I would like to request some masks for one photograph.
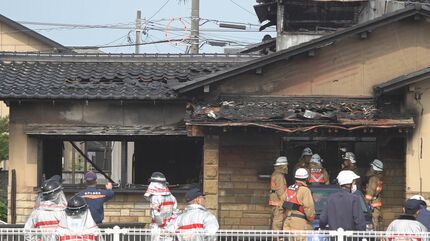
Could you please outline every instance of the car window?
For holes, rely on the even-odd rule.
[[[326,205],[329,194],[330,195],[337,192],[341,191],[341,189],[339,188],[315,188],[311,189],[314,201],[315,208],[315,212],[319,214]],[[369,212],[366,202],[362,193],[358,191],[356,195],[360,197],[360,205],[363,212]]]
[[[314,198],[315,211],[319,214],[326,205],[328,196],[332,194],[340,191],[342,189],[314,189],[312,190],[313,200]]]

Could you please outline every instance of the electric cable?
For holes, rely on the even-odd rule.
[[[149,21],[150,20],[158,14],[170,1],[171,0],[166,0],[164,4],[147,20]]]
[[[235,1],[231,0],[229,1],[231,2],[243,10],[255,16],[258,16],[256,14],[248,10],[237,3]]]

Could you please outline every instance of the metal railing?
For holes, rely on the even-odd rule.
[[[56,234],[54,230],[49,230],[14,228],[0,228],[0,241],[430,241],[430,233],[400,233],[377,231],[368,231],[364,232],[352,231],[327,231],[323,230],[315,231],[283,231],[261,230],[220,230],[214,234],[190,232],[182,232],[180,233],[161,230],[155,231],[149,229],[129,228],[121,228],[117,226],[111,228],[102,228],[98,234],[85,234],[79,233],[71,235],[61,236]]]

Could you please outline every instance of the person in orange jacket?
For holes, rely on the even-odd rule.
[[[285,209],[285,215],[286,217],[284,221],[283,230],[312,230],[311,222],[315,219],[315,210],[313,198],[310,190],[307,185],[309,174],[307,170],[303,168],[299,168],[295,173],[295,184],[288,187],[285,200],[283,204],[283,208]]]
[[[371,167],[367,175],[368,177],[368,182],[366,190],[366,194],[365,197],[369,204],[372,210],[372,220],[375,230],[379,230],[380,226],[380,222],[382,218],[381,213],[382,202],[381,195],[383,182],[382,177],[383,179],[383,164],[380,160],[376,159],[371,163]]]
[[[322,165],[322,161],[321,157],[317,154],[313,154],[311,158],[308,168],[310,168],[308,170],[310,174],[309,181],[310,184],[323,184],[328,185],[330,182],[330,178],[328,173],[324,167]]]
[[[285,156],[281,156],[277,158],[277,159],[274,165],[274,171],[271,176],[271,183],[269,199],[269,204],[272,208],[271,222],[271,226],[272,230],[282,230],[283,218],[283,212],[282,205],[286,190],[287,186],[287,183],[284,175],[288,173],[288,161]]]

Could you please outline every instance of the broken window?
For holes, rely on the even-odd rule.
[[[94,170],[98,176],[98,183],[103,184],[109,181],[104,175],[106,175],[123,188],[145,188],[152,172],[159,171],[165,174],[170,184],[177,187],[186,184],[202,183],[203,139],[180,136],[156,136],[152,137],[140,137],[133,141],[81,140],[70,141],[53,137],[40,139],[38,152],[39,182],[55,175],[62,175],[64,186],[85,184],[84,175],[88,170]],[[87,159],[91,159],[92,165]]]
[[[201,183],[201,177],[203,153],[203,143],[202,139],[194,138],[161,138],[163,139],[154,140],[148,139],[135,142],[134,172],[133,179],[135,184],[146,184],[152,172],[159,171],[166,175],[168,181],[172,184],[182,184]]]
[[[53,139],[45,139],[41,141],[41,146],[39,155],[41,159],[41,165],[42,179],[46,179],[51,177],[54,175],[61,175],[63,179],[64,184],[80,184],[84,183],[84,173],[95,168],[72,146],[70,142],[51,138]],[[82,150],[91,161],[105,173],[110,176],[111,174],[112,150],[111,146],[113,142],[103,141],[74,141],[73,143],[81,150]]]

